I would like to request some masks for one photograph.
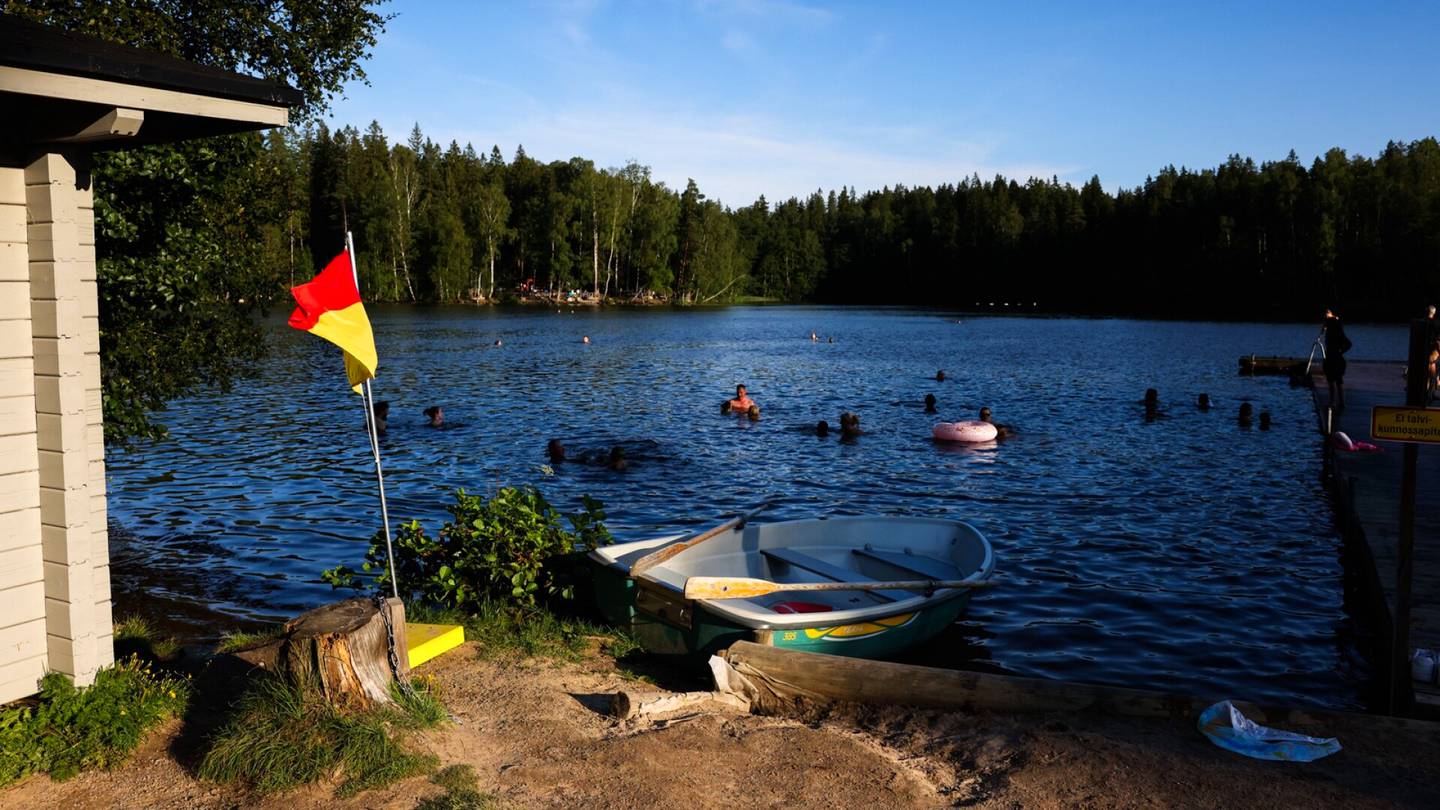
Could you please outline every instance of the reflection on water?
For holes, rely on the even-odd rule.
[[[971,521],[995,543],[1003,585],[978,595],[962,624],[922,653],[930,660],[1035,675],[1273,701],[1354,706],[1366,669],[1355,653],[1342,604],[1340,548],[1319,481],[1320,455],[1307,394],[1274,378],[1241,378],[1234,373],[1240,354],[1300,354],[1309,348],[1313,327],[965,317],[910,310],[870,312],[816,308],[741,308],[696,312],[555,312],[380,308],[373,314],[382,363],[376,397],[392,401],[389,434],[382,440],[392,518],[440,519],[450,491],[534,482],[562,509],[577,508],[582,492],[604,500],[616,535],[626,539],[696,526],[772,498],[772,519],[829,514],[935,515]],[[177,402],[163,418],[174,440],[108,458],[117,580],[210,604],[235,617],[283,617],[332,597],[317,573],[337,563],[357,564],[379,520],[359,400],[347,391],[335,350],[276,321],[270,331],[273,350],[256,380],[232,391]],[[934,443],[922,401],[928,392],[939,399],[940,419],[972,418],[983,404],[1019,430],[1015,438],[970,448]],[[557,436],[573,451],[625,443],[631,467],[619,473],[594,465],[547,465],[545,442]],[[1351,328],[1357,357],[1393,355],[1404,342],[1399,330]],[[813,435],[819,418],[837,427],[841,410],[856,411],[866,433],[852,442]],[[763,410],[759,423],[718,413],[740,381]],[[1275,416],[1270,431],[1237,426],[1235,414],[1244,399]],[[1147,386],[1160,389],[1161,415],[1147,422],[1141,398]],[[449,426],[429,429],[421,410],[442,404]],[[1215,408],[1201,413],[1193,403],[1207,391]]]

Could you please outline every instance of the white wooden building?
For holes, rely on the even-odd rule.
[[[101,395],[95,238],[89,158],[93,152],[286,125],[300,94],[289,87],[79,35],[69,34],[0,15],[0,704],[34,693],[41,675],[57,670],[83,685],[114,660]]]

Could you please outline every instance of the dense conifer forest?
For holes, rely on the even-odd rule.
[[[676,303],[724,303],[748,298],[857,304],[934,304],[961,307],[1210,318],[1311,318],[1316,307],[1333,303],[1355,317],[1394,319],[1409,316],[1440,291],[1440,145],[1433,139],[1388,144],[1375,159],[1333,149],[1307,167],[1295,155],[1262,164],[1236,155],[1214,169],[1162,168],[1138,188],[1107,192],[1096,177],[1079,187],[1057,180],[966,177],[932,187],[844,188],[733,208],[707,197],[693,181],[678,190],[656,181],[644,165],[602,168],[583,158],[541,163],[518,148],[513,155],[433,142],[416,127],[404,142],[393,142],[374,123],[364,131],[318,127],[269,134],[260,163],[271,187],[264,253],[285,279],[303,280],[341,246],[346,226],[355,232],[363,285],[370,298],[404,302],[510,301],[523,289],[582,291],[620,302],[652,294]]]

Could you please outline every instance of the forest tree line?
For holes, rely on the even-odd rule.
[[[373,122],[367,129],[318,127],[272,132],[266,137],[263,164],[274,189],[264,251],[283,277],[300,282],[338,250],[347,227],[355,233],[362,285],[371,299],[413,302],[508,300],[525,284],[551,291],[578,289],[620,301],[649,291],[678,303],[723,303],[749,296],[788,302],[935,304],[967,308],[1014,303],[1042,311],[1209,317],[1312,317],[1316,307],[1334,303],[1354,317],[1400,318],[1440,293],[1440,146],[1434,138],[1388,144],[1376,159],[1332,149],[1307,167],[1294,155],[1261,164],[1236,155],[1212,170],[1164,168],[1137,188],[1107,192],[1095,176],[1079,188],[1051,179],[968,178],[932,187],[892,187],[858,193],[853,187],[731,209],[706,196],[692,180],[684,189],[669,188],[638,163],[604,169],[582,158],[542,163],[518,149],[508,161],[499,150],[432,142],[417,126],[404,142],[394,142]]]

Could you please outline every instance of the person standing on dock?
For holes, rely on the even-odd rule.
[[[1353,345],[1346,335],[1340,319],[1327,307],[1322,327],[1322,333],[1325,350],[1325,357],[1322,367],[1328,383],[1331,408],[1344,408],[1343,378],[1347,367],[1344,355]]]

